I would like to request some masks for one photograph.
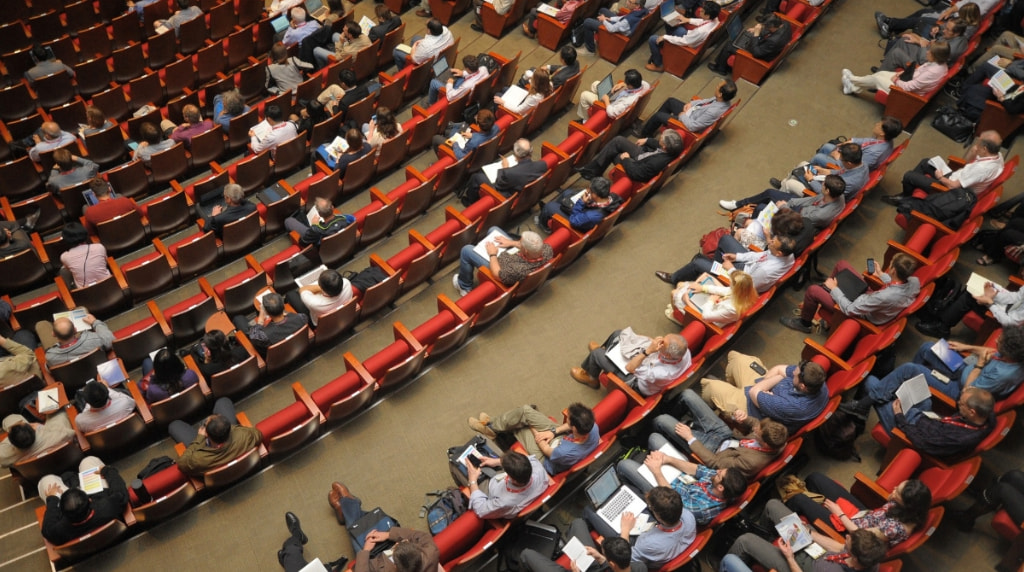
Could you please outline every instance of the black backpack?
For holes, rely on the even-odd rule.
[[[906,216],[910,216],[910,212],[915,210],[937,220],[944,225],[954,230],[958,229],[967,218],[977,201],[977,197],[972,190],[961,188],[957,188],[942,192],[933,192],[923,199],[911,198],[903,200],[898,207],[897,211]]]
[[[499,70],[500,65],[491,55],[484,53],[478,54],[478,66],[483,66],[487,68],[489,73],[493,73]]]
[[[821,454],[840,460],[855,460],[860,463],[860,457],[856,449],[855,441],[865,430],[865,421],[843,411],[837,411],[814,432],[815,446]]]
[[[420,515],[426,516],[428,527],[432,535],[437,535],[467,510],[466,502],[460,490],[454,486],[443,490],[439,490],[427,493],[428,498],[432,496],[437,497],[433,502],[425,503]]]

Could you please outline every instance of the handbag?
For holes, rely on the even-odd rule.
[[[702,254],[709,258],[714,258],[720,239],[731,232],[729,228],[722,227],[713,230],[702,236],[699,243]]]
[[[931,125],[938,131],[957,142],[961,143],[965,143],[970,140],[973,135],[975,128],[975,124],[958,110],[954,108],[945,106],[941,106],[937,111],[935,116],[932,121]]]

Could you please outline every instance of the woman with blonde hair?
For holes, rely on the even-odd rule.
[[[499,105],[503,106],[510,111],[518,115],[522,115],[535,107],[546,97],[551,94],[553,90],[549,73],[545,70],[542,68],[535,70],[530,80],[530,88],[526,97],[521,101],[517,103],[507,102],[503,97],[497,96],[494,97],[494,102]]]
[[[697,311],[705,322],[722,327],[739,320],[759,299],[751,275],[741,271],[730,273],[731,286],[723,286],[709,274],[703,274],[695,282],[680,282],[672,293],[672,302],[665,311],[666,317],[681,325],[674,315],[674,310],[689,305]],[[701,304],[693,299],[693,294],[703,294],[707,297]]]

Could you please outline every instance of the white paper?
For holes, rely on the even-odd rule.
[[[684,475],[679,469],[666,463],[661,466],[661,473],[670,484],[677,478]],[[657,450],[668,456],[679,459],[686,459],[686,456],[681,453],[671,443],[667,443]],[[654,474],[646,464],[642,464],[638,472],[650,483],[654,486],[658,486]],[[690,482],[696,482],[690,476]]]
[[[790,513],[776,524],[776,529],[781,538],[787,542],[793,551],[798,551],[810,545],[813,541],[810,531],[802,522],[796,513]]]
[[[407,53],[411,53],[412,49],[410,45],[402,43],[397,46],[396,47],[397,50]]]
[[[900,402],[901,407],[904,413],[908,411],[915,405],[931,397],[927,381],[922,373],[902,383],[896,392],[896,397]]]
[[[997,96],[1004,96],[1014,85],[1013,79],[1003,70],[1001,70],[991,77],[988,85]]]
[[[1001,69],[1005,69],[1003,67],[999,65],[999,62],[1001,58],[999,55],[994,55],[991,59],[986,62],[990,64]]]
[[[362,30],[363,34],[368,36],[372,27],[374,27],[374,23],[371,19],[364,15],[359,21],[359,25]]]
[[[97,365],[97,375],[109,386],[113,387],[125,381],[125,376],[117,359],[116,358]]]
[[[49,413],[55,411],[59,408],[59,391],[56,387],[38,391],[36,407],[40,413]]]
[[[103,481],[98,467],[95,467],[79,473],[79,481],[80,489],[90,495],[102,492],[103,488]]]
[[[486,250],[486,243],[494,241],[495,237],[504,236],[496,230],[492,231],[474,247],[474,251],[483,258],[489,259],[489,256]],[[507,251],[512,254],[514,254],[519,251],[516,247],[506,248],[498,247],[498,256]]]
[[[336,161],[340,156],[342,154],[348,150],[349,146],[347,141],[344,137],[338,136],[326,147],[326,151],[331,158]]]
[[[587,553],[586,548],[579,539],[575,537],[571,537],[567,543],[563,546],[562,550],[576,566],[580,570],[585,572],[594,561],[594,558]]]
[[[559,10],[553,6],[545,3],[540,3],[537,7],[538,12],[543,13],[552,17],[555,17]]]
[[[453,148],[457,145],[464,147],[467,143],[467,139],[463,136],[461,132],[457,132],[447,139],[447,143]]]
[[[156,349],[149,353],[149,357],[151,361],[155,361],[156,356],[161,350],[166,349],[166,345]]]
[[[517,85],[511,85],[502,95],[501,97],[504,103],[504,107],[509,108],[515,107],[521,104],[530,93]]]
[[[935,168],[940,175],[946,176],[953,172],[946,162],[943,157],[937,155],[929,159],[929,163]]]
[[[256,125],[252,128],[253,134],[256,139],[261,141],[271,134],[273,128],[265,119]]]
[[[317,283],[320,275],[328,269],[325,265],[321,265],[294,280],[296,284],[299,288],[312,285]]]
[[[84,308],[76,308],[72,310],[53,314],[53,320],[55,321],[61,318],[66,318],[71,320],[75,327],[76,331],[82,332],[91,329],[91,326],[84,322],[84,318],[88,315],[88,311]]]
[[[518,162],[516,158],[511,154],[507,158],[508,167],[502,167],[502,159],[482,167],[482,170],[487,177],[491,184],[494,184],[498,176],[498,170],[515,166]]]
[[[986,284],[993,281],[976,273],[972,273],[966,285],[967,292],[971,295],[977,297],[984,295],[984,291]]]
[[[710,273],[719,276],[723,277],[728,278],[729,272],[720,262],[714,261],[711,268]]]
[[[315,206],[312,206],[307,213],[307,221],[309,224],[311,226],[316,224],[322,220]]]
[[[804,552],[813,559],[817,559],[824,555],[827,551],[822,547],[816,543],[813,542],[805,548]]]

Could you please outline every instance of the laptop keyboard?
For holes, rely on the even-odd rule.
[[[622,490],[602,508],[600,512],[603,517],[609,520],[612,520],[620,515],[623,510],[630,504],[632,498],[626,490]]]

